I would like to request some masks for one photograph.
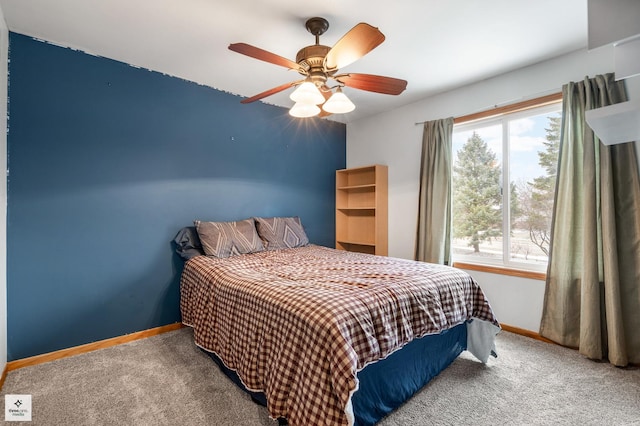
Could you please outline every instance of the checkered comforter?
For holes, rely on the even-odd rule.
[[[386,257],[341,251],[310,244],[300,248],[261,252],[221,259],[198,256],[186,262],[181,281],[181,310],[183,323],[193,327],[196,345],[217,354],[229,368],[236,371],[248,389],[264,391],[271,417],[286,417],[291,425],[348,425],[347,413],[351,394],[357,387],[356,372],[368,364],[386,356],[416,337],[437,333],[466,321],[473,317],[497,324],[489,304],[477,283],[466,273],[449,267]]]

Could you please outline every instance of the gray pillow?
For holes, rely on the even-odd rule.
[[[296,217],[279,217],[265,218],[255,217],[257,231],[267,250],[273,250],[287,248],[294,248],[307,245],[309,242],[308,238],[301,223],[300,218]]]
[[[220,258],[224,258],[236,255],[264,251],[263,243],[257,233],[254,220],[251,218],[245,220],[229,222],[210,222],[195,220],[194,222],[203,250],[206,255]]]
[[[176,252],[182,259],[187,260],[196,256],[201,256],[205,254],[197,234],[196,228],[192,226],[187,227],[183,227],[177,234],[173,241],[176,245]]]

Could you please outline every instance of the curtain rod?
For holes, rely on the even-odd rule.
[[[491,116],[524,110],[557,102],[562,100],[562,92],[548,91],[539,93],[536,97],[525,100],[521,97],[519,102],[514,102],[518,99],[515,99],[483,108],[480,112],[476,112],[460,116],[454,118],[454,123],[457,124]],[[416,122],[415,125],[423,124],[432,120],[424,120],[426,121]]]

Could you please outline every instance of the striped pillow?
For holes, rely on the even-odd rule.
[[[252,218],[244,220],[229,222],[210,222],[195,220],[194,223],[205,255],[221,258],[225,258],[236,255],[263,251],[264,247],[260,238],[257,233],[254,220]]]
[[[282,217],[262,218],[258,217],[254,218],[256,222],[257,231],[267,250],[273,250],[287,248],[292,248],[304,246],[308,244],[309,240],[298,216],[294,217]]]

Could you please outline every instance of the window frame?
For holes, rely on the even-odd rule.
[[[503,124],[505,120],[516,120],[530,115],[532,109],[540,109],[542,115],[547,111],[554,110],[561,106],[562,98],[562,92],[548,95],[488,110],[459,117],[454,119],[454,130],[471,128],[476,124],[482,124],[482,128],[499,122],[502,126],[503,140],[502,165],[503,169],[502,178],[502,188],[510,188],[509,175],[509,166],[510,156],[508,140],[509,126]],[[537,265],[510,261],[510,235],[506,238],[503,238],[502,259],[485,259],[481,260],[453,255],[453,266],[472,270],[544,280],[546,276],[547,264]],[[510,223],[509,195],[503,197],[503,231],[505,223]]]

